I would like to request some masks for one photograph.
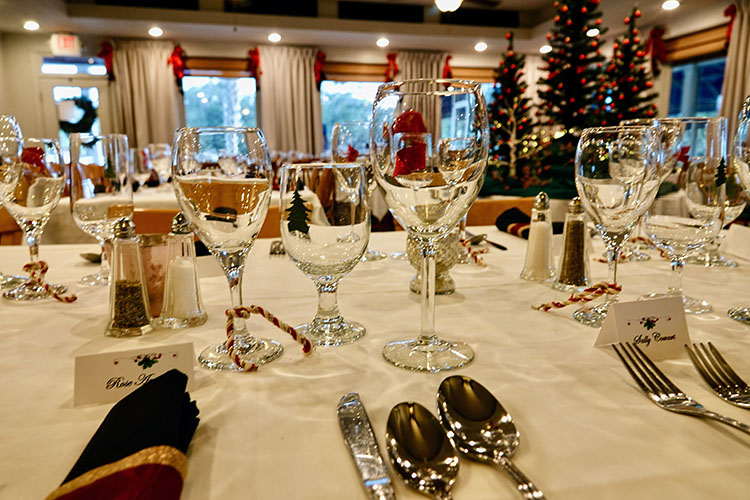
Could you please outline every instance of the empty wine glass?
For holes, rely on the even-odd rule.
[[[656,194],[654,184],[658,185],[657,167],[661,150],[654,127],[602,127],[584,129],[578,144],[575,159],[575,178],[577,190],[586,211],[593,221],[607,249],[609,272],[609,284],[617,285],[617,267],[622,247],[630,235],[639,218]],[[606,317],[609,306],[617,301],[618,294],[605,294],[602,304],[582,308],[574,313],[575,319],[588,326],[599,327]]]
[[[272,171],[266,143],[261,131],[256,128],[226,127],[204,128],[182,128],[176,133],[172,171],[173,186],[180,207],[203,243],[218,261],[228,280],[233,308],[242,306],[242,280],[245,261],[265,220],[270,201],[272,186]],[[234,351],[245,363],[259,366],[272,361],[282,354],[282,346],[276,341],[256,338],[249,334],[243,318],[234,317]],[[206,368],[222,370],[242,370],[230,357],[225,341],[208,347],[198,356],[199,363]]]
[[[384,359],[397,366],[413,370],[437,372],[463,366],[472,361],[475,352],[465,343],[442,340],[435,334],[435,277],[436,243],[453,230],[475,201],[484,178],[488,153],[488,120],[486,106],[480,85],[475,82],[444,79],[419,79],[384,84],[379,87],[373,107],[371,135],[371,152],[376,180],[385,192],[386,203],[396,219],[418,242],[422,259],[421,332],[418,338],[390,342],[383,349]],[[441,139],[458,137],[472,139],[472,147],[462,164],[444,164],[432,150],[430,142],[440,144]]]
[[[748,195],[750,195],[750,95],[745,100],[739,114],[737,129],[734,140],[734,162],[736,167],[743,187]],[[750,325],[750,307],[736,307],[728,310],[728,316],[733,319]]]
[[[295,327],[316,345],[334,346],[352,342],[365,334],[366,330],[361,324],[344,320],[337,305],[337,288],[340,280],[353,269],[362,258],[369,240],[370,226],[370,216],[366,188],[367,182],[363,164],[358,163],[337,164],[296,164],[283,166],[281,178],[281,236],[286,252],[297,266],[315,283],[318,293],[318,306],[316,316],[307,324]]]
[[[21,130],[14,116],[8,115],[0,115],[0,138],[22,138]],[[0,272],[0,288],[12,288],[26,282],[27,278],[21,276],[7,275]],[[3,158],[8,157],[16,157],[20,155],[20,151],[18,151],[20,144],[16,142],[12,142],[2,146],[4,148],[9,148],[9,151],[1,150],[0,154]],[[13,178],[12,164],[8,165],[0,164],[0,176],[10,175]],[[1,181],[0,183],[4,185],[4,190],[15,187]],[[3,205],[2,197],[0,194],[0,209]],[[8,182],[13,182],[10,178]]]
[[[104,244],[112,238],[113,224],[123,217],[131,218],[134,210],[128,143],[128,136],[120,134],[99,135],[72,133],[70,137],[71,160],[70,169],[70,208],[73,219],[80,229],[98,240],[101,251],[101,265],[97,273],[80,278],[79,283],[90,286],[105,286],[109,284],[110,269]]]
[[[4,185],[2,190],[5,206],[24,232],[29,249],[31,263],[39,263],[39,243],[44,228],[52,211],[57,205],[65,186],[66,176],[66,167],[62,159],[58,142],[54,139],[12,138],[0,138],[0,150],[12,153],[8,156],[3,155],[1,162],[6,168],[0,180]],[[10,300],[25,301],[37,300],[49,297],[52,294],[36,281],[30,279],[22,284],[3,293],[3,297]],[[64,293],[65,287],[55,286],[54,291]]]
[[[684,164],[679,181],[679,191],[656,200],[645,214],[642,225],[645,235],[670,258],[672,273],[667,293],[653,293],[640,297],[644,299],[671,297],[682,297],[685,313],[700,314],[712,311],[712,307],[707,301],[686,296],[682,293],[682,274],[686,259],[701,249],[719,233],[723,222],[725,206],[726,164],[726,118],[680,118],[684,128],[680,161]]]
[[[158,175],[161,183],[167,183],[171,175],[171,158],[172,154],[171,145],[164,143],[157,143],[153,144],[149,144],[144,150],[147,167],[148,168],[155,171]]]

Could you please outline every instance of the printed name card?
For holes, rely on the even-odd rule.
[[[188,375],[188,390],[192,388],[194,359],[193,343],[184,343],[161,346],[152,346],[134,350],[112,352],[75,357],[74,405],[116,402],[150,380],[174,368]]]
[[[610,307],[595,344],[597,347],[613,344],[619,342],[628,342],[639,346],[651,359],[660,359],[684,353],[684,344],[690,343],[688,330],[681,298],[677,297],[670,298],[616,303]]]

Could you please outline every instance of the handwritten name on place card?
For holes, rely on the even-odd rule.
[[[192,388],[194,357],[193,343],[184,343],[161,346],[152,346],[141,349],[111,352],[75,357],[74,405],[97,403],[109,403],[117,401],[150,380],[174,368],[178,369],[188,376],[188,390]]]
[[[595,344],[596,347],[612,344],[618,342],[629,342],[637,345],[648,355],[654,359],[659,359],[684,354],[684,344],[690,343],[688,330],[681,298],[677,297],[669,298],[617,303],[610,307]]]

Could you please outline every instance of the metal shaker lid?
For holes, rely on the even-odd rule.
[[[190,224],[186,217],[182,212],[178,212],[173,218],[171,222],[171,232],[175,234],[187,234],[191,233],[191,229]]]
[[[549,197],[546,192],[541,191],[536,195],[534,204],[533,208],[536,210],[546,210],[550,208],[550,202]]]
[[[583,207],[580,197],[575,196],[569,203],[567,211],[568,214],[578,215],[584,212]]]
[[[130,219],[123,217],[114,223],[113,230],[113,237],[120,239],[129,239],[134,238],[136,234],[135,229],[135,225]]]

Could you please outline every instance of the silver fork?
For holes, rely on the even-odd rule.
[[[269,254],[272,256],[278,256],[285,255],[285,250],[281,241],[277,240],[271,242],[271,244]]]
[[[706,409],[702,405],[685,394],[677,387],[671,381],[645,354],[637,345],[633,346],[629,343],[624,344],[620,343],[620,350],[615,344],[613,347],[628,371],[640,388],[644,391],[651,401],[661,408],[673,412],[699,417],[712,419],[740,430],[750,435],[750,426],[733,419]]]
[[[726,401],[741,408],[750,409],[750,388],[745,381],[739,377],[710,341],[707,348],[703,343],[693,344],[692,349],[688,344],[684,344],[694,366],[700,374],[717,395]]]

